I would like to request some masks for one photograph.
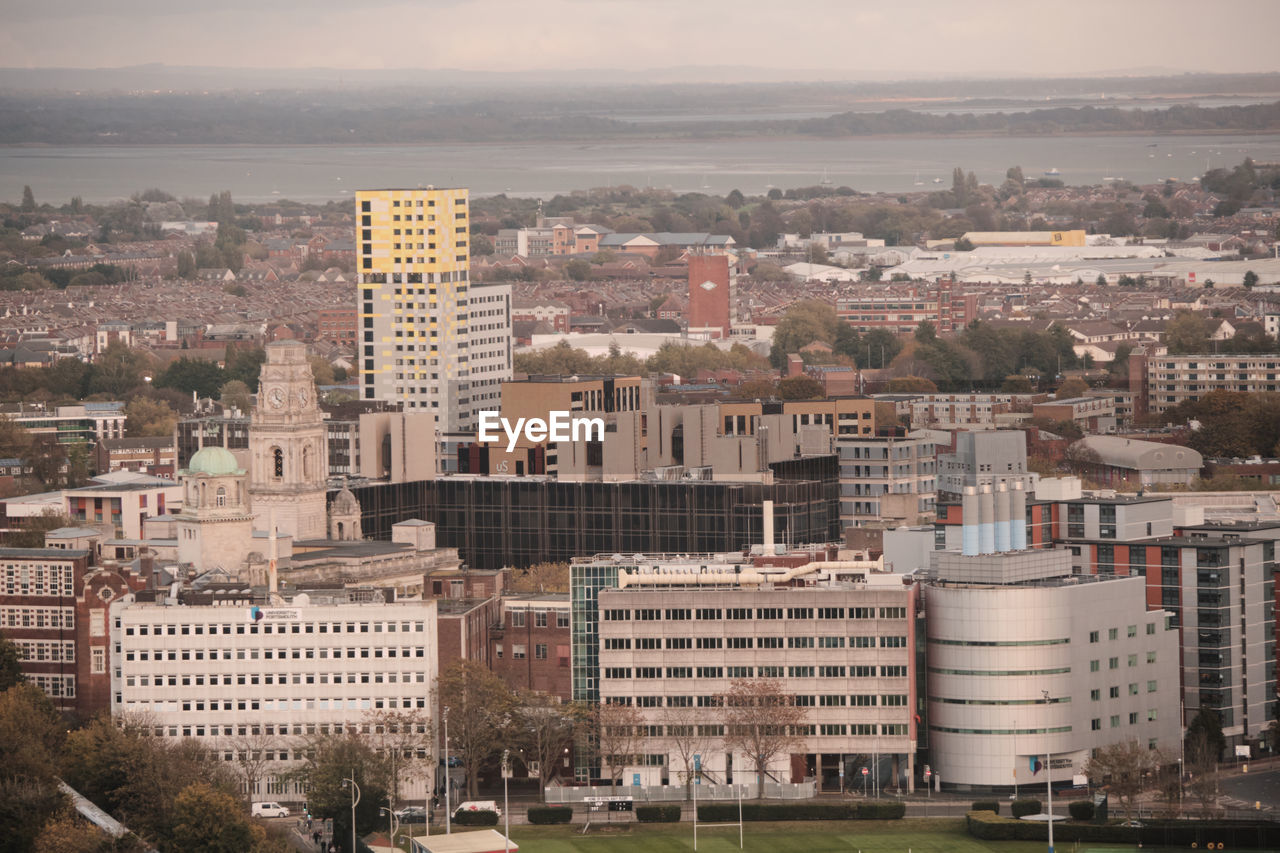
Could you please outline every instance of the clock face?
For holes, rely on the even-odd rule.
[[[307,404],[309,399],[309,395],[306,390],[302,390],[297,393],[297,398],[299,405],[305,407]]]
[[[283,406],[285,398],[283,390],[278,387],[274,387],[268,393],[268,403],[274,408],[279,408]]]

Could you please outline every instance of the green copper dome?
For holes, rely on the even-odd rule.
[[[193,474],[202,474],[216,476],[234,475],[240,472],[240,468],[233,454],[223,447],[214,445],[205,447],[195,453],[190,460],[187,471]]]

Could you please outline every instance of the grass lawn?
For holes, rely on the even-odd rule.
[[[962,819],[906,819],[895,821],[749,822],[745,824],[745,850],[803,853],[823,853],[827,851],[862,851],[866,853],[1008,853],[1044,853],[1045,842],[1024,841],[990,842],[972,838],[964,831]],[[593,826],[587,835],[581,835],[581,826],[518,827],[512,829],[512,839],[524,853],[661,853],[693,850],[692,823],[639,825]],[[738,850],[738,827],[699,829],[698,853],[727,853]],[[1072,845],[1060,845],[1064,853],[1072,852]]]

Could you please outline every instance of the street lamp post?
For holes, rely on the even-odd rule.
[[[444,759],[445,768],[444,781],[445,786],[446,824],[446,834],[451,834],[451,823],[449,750],[448,723],[449,707],[445,706],[442,710],[444,733],[445,752]]]
[[[504,803],[503,807],[504,815],[504,847],[505,853],[510,853],[509,822],[510,813],[509,809],[508,792],[508,779],[510,775],[510,765],[509,761],[510,753],[510,749],[504,749],[502,759],[502,770],[504,793]]]
[[[351,847],[352,853],[356,852],[356,807],[360,799],[360,792],[358,784],[354,781],[354,769],[351,778],[347,778],[343,780],[343,788],[350,786],[351,792]]]
[[[1054,853],[1053,825],[1052,790],[1051,753],[1046,746],[1046,775],[1048,822],[1048,853]],[[1048,690],[1041,690],[1047,707],[1050,703],[1050,695]]]
[[[393,847],[395,846],[395,838],[398,821],[393,810],[389,806],[388,808],[379,808],[380,814],[384,812],[387,814],[389,822],[390,841]]]

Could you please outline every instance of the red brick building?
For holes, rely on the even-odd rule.
[[[690,331],[707,330],[716,338],[727,338],[730,333],[731,283],[728,255],[689,255],[688,260],[688,276],[689,298],[688,325]]]
[[[317,335],[317,340],[346,344],[355,346],[357,338],[357,313],[354,307],[346,308],[323,309],[318,312]]]
[[[22,671],[29,681],[44,690],[60,712],[83,719],[109,711],[111,662],[108,615],[109,604],[124,593],[142,589],[146,582],[130,568],[95,565],[93,548],[0,548],[0,633],[18,646]]]
[[[502,602],[501,621],[490,630],[491,667],[511,688],[533,690],[557,697],[564,702],[570,701],[572,690],[570,660],[569,597],[555,593],[506,596]]]

